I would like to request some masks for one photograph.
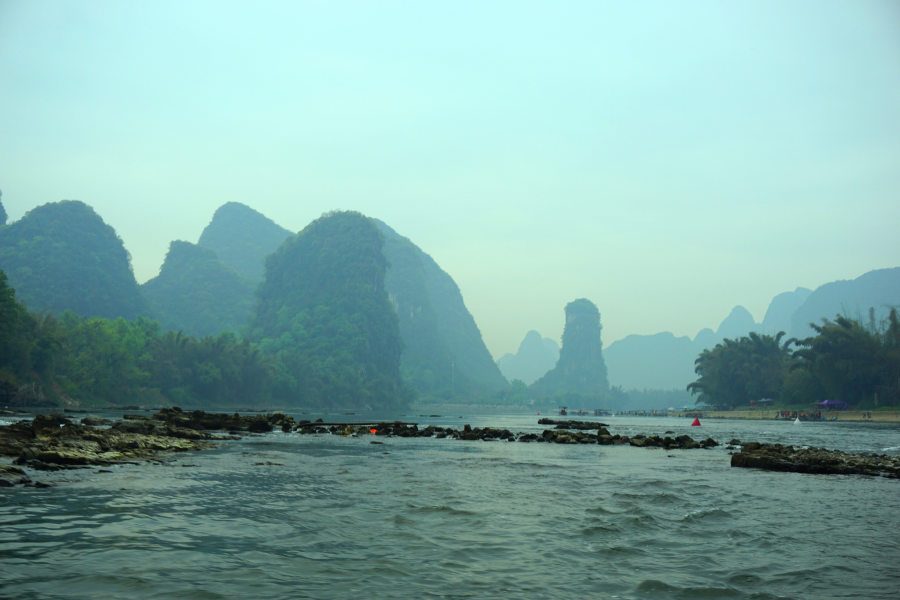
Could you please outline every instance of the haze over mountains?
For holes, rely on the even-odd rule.
[[[263,280],[265,257],[271,254],[288,238],[292,236],[292,232],[280,226],[264,215],[246,205],[236,202],[228,202],[217,209],[211,221],[202,233],[198,241],[198,245],[213,250],[220,261],[254,283],[258,283]]]
[[[163,330],[181,331],[198,339],[230,331],[265,342],[270,351],[276,338],[296,334],[297,324],[278,333],[276,324],[285,319],[272,311],[297,304],[293,312],[315,311],[309,303],[335,304],[339,294],[300,302],[302,290],[322,284],[317,275],[292,276],[278,257],[286,242],[297,237],[252,208],[230,201],[217,210],[197,243],[174,240],[158,275],[138,287],[131,271],[127,252],[115,232],[88,206],[80,202],[66,201],[38,207],[10,226],[0,227],[0,267],[9,272],[10,282],[32,310],[71,311],[78,315],[133,319],[140,315],[158,320]],[[426,396],[445,398],[486,394],[509,387],[491,356],[455,282],[428,254],[384,223],[361,216],[383,237],[384,245],[374,256],[385,256],[384,290],[397,317],[404,349],[400,366],[404,382]],[[312,238],[349,260],[353,236],[333,236],[334,230],[327,228]],[[322,262],[339,274],[343,263],[311,250],[298,253],[296,260]],[[280,277],[299,277],[303,279],[277,285],[266,277],[266,269]],[[275,301],[267,301],[273,285],[280,290]],[[348,284],[360,275],[347,272],[342,274]],[[292,341],[300,348],[305,342],[303,336]],[[335,214],[339,221],[351,218]]]
[[[900,305],[900,268],[874,270],[853,280],[832,282],[821,286],[814,291],[801,287],[779,294],[773,298],[761,323],[757,323],[744,307],[737,305],[715,330],[708,328],[699,331],[694,338],[663,332],[651,335],[630,335],[607,346],[603,351],[609,374],[609,385],[632,389],[682,390],[696,378],[694,362],[702,350],[712,348],[723,340],[739,338],[753,332],[770,335],[783,331],[787,334],[785,339],[794,338],[802,339],[814,334],[808,324],[840,314],[868,320],[869,308],[874,308],[874,318],[880,320],[886,318],[890,306]],[[541,377],[557,363],[540,345],[541,337],[537,331],[529,331],[516,354],[506,354],[496,362],[507,379],[520,379],[529,384]]]
[[[200,338],[231,330],[261,342],[270,350],[293,335],[295,349],[309,342],[297,332],[316,330],[315,319],[304,324],[277,312],[290,305],[295,313],[314,315],[318,305],[339,303],[336,289],[318,299],[303,295],[318,275],[279,285],[267,279],[266,270],[293,278],[280,253],[297,236],[243,203],[228,202],[217,210],[197,243],[174,240],[158,275],[139,287],[131,271],[129,254],[114,231],[90,206],[78,201],[61,201],[37,207],[12,224],[0,226],[0,267],[30,310],[127,319],[145,316],[158,320],[163,329],[179,331]],[[473,397],[509,389],[508,381],[518,379],[531,386],[531,394],[551,394],[563,389],[597,394],[613,385],[629,389],[682,389],[695,378],[694,361],[703,350],[754,331],[770,335],[782,331],[798,339],[812,334],[807,324],[840,314],[867,319],[870,307],[876,320],[884,318],[889,306],[900,304],[900,268],[872,271],[850,281],[831,282],[813,290],[800,288],[774,296],[761,323],[739,305],[715,329],[702,329],[693,339],[664,332],[653,335],[630,335],[607,346],[591,358],[593,350],[578,353],[578,361],[563,361],[557,343],[530,330],[515,354],[505,354],[495,364],[454,280],[427,253],[382,221],[359,215],[352,231],[373,233],[360,223],[369,222],[383,244],[370,260],[384,260],[383,290],[395,319],[401,347],[397,369],[403,384],[431,398]],[[352,247],[353,235],[335,236],[324,220],[321,232],[310,238],[322,247],[298,253],[292,261],[316,260],[333,270],[352,263],[331,258]],[[567,332],[576,312],[590,322],[597,307],[585,299],[567,306]],[[373,367],[371,371],[389,374],[372,377],[399,394],[400,387],[391,371]],[[374,404],[382,405],[386,393],[371,391]],[[361,278],[364,268],[345,274],[348,282]],[[313,395],[323,397],[330,384],[322,384]],[[599,311],[595,331],[587,338],[599,340]],[[590,366],[574,365],[585,359]]]
[[[257,284],[221,262],[214,251],[186,241],[173,241],[158,276],[140,286],[151,307],[154,315],[164,329],[179,330],[196,337],[218,334],[223,331],[241,332],[245,330],[255,303],[254,292]]]
[[[536,331],[532,330],[527,333],[515,354],[507,353],[497,360],[497,364],[504,377],[511,382],[515,379],[522,380],[525,384],[530,385],[555,366],[560,354],[559,346],[555,341],[549,338],[544,338]]]
[[[825,318],[832,319],[839,314],[847,314],[852,317],[860,315],[867,319],[868,309],[873,307],[876,320],[886,318],[890,306],[900,305],[900,268],[874,270],[853,280],[827,283],[813,291],[803,288],[777,295],[771,302],[762,323],[756,323],[748,311],[740,306],[736,306],[715,332],[710,329],[702,330],[692,339],[665,332],[654,335],[630,335],[611,344],[604,351],[610,372],[610,383],[629,389],[661,389],[682,388],[695,379],[694,362],[700,352],[713,347],[724,339],[740,338],[752,331],[772,335],[785,330],[787,338],[803,339],[813,334],[808,324]]]

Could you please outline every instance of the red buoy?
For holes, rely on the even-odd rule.
[[[695,418],[691,425],[694,426],[701,426],[701,422],[700,424],[699,418]]]

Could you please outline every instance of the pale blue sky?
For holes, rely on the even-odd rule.
[[[773,295],[900,264],[900,2],[262,2],[0,2],[0,190],[12,220],[39,204],[66,198],[84,200],[118,231],[131,253],[139,282],[156,275],[171,239],[196,240],[217,206],[227,201],[242,201],[295,231],[328,209],[354,209],[383,220],[426,250],[454,277],[495,358],[515,349],[530,328],[558,339],[563,327],[563,305],[584,296],[600,306],[606,344],[631,333],[693,335],[702,327],[714,327],[739,303],[760,321]]]

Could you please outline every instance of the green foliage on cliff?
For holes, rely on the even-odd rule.
[[[600,314],[596,306],[588,299],[578,299],[568,304],[565,308],[566,320],[559,360],[554,368],[531,386],[531,392],[538,396],[558,396],[572,405],[577,401],[579,406],[588,406],[594,401],[606,407],[620,400],[610,397],[607,371],[602,354]],[[584,400],[577,399],[573,394],[584,396]]]
[[[220,261],[253,282],[261,282],[264,272],[264,259],[278,248],[283,241],[293,235],[290,231],[281,227],[260,213],[245,205],[235,202],[228,202],[220,207],[215,213],[211,221],[201,234],[198,244],[215,252]]]
[[[275,357],[283,364],[289,379],[282,393],[303,398],[305,403],[321,406],[388,408],[402,405],[410,398],[400,379],[400,358],[403,347],[397,318],[384,287],[387,262],[382,251],[383,238],[371,220],[357,212],[334,212],[325,215],[288,240],[266,259],[266,278],[257,293],[259,300],[252,323],[252,334],[267,355]]]
[[[179,331],[197,337],[216,335],[224,331],[241,331],[246,329],[255,300],[253,295],[256,285],[233,269],[221,263],[213,251],[184,241],[172,241],[159,275],[143,284],[141,288],[163,329]]]
[[[725,340],[714,348],[701,353],[696,362],[698,380],[688,385],[688,391],[700,394],[698,401],[729,407],[742,406],[763,398],[771,398],[786,404],[808,404],[829,399],[865,406],[900,406],[900,323],[896,309],[891,309],[886,319],[876,322],[873,310],[868,323],[838,315],[834,321],[825,320],[820,324],[809,324],[816,335],[798,341],[793,339],[781,344],[782,332],[774,337],[754,334],[734,340]],[[794,342],[798,348],[792,352],[789,347]]]
[[[5,225],[7,222],[8,217],[2,202],[0,202],[0,226]],[[2,198],[2,191],[0,191],[0,198]]]
[[[112,227],[108,225],[87,205],[78,201],[61,201],[40,206],[27,213],[22,219],[0,229],[0,268],[7,274],[11,286],[17,290],[19,299],[30,309],[37,311],[49,310],[57,314],[69,309],[78,315],[133,319],[139,315],[150,315],[150,309],[140,292],[131,269],[130,256]]]

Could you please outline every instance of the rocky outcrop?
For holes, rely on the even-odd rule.
[[[851,474],[881,476],[900,479],[900,457],[874,454],[848,454],[838,450],[829,450],[812,447],[796,448],[779,444],[761,444],[757,442],[751,442],[743,445],[740,452],[734,453],[731,458],[731,467],[762,469],[772,471],[793,472],[815,474]]]
[[[140,461],[157,460],[162,453],[194,451],[214,447],[218,441],[240,439],[232,435],[215,435],[207,432],[219,430],[228,432],[267,433],[278,427],[283,431],[291,431],[295,424],[292,417],[279,413],[246,416],[211,413],[200,411],[185,412],[176,407],[161,410],[151,417],[136,415],[125,415],[124,420],[115,422],[88,417],[77,423],[61,415],[38,415],[31,421],[23,421],[0,428],[0,456],[13,457],[17,466],[0,466],[0,488],[20,484],[40,486],[39,482],[33,482],[22,467],[40,471],[47,471],[119,464],[136,464]],[[92,425],[109,425],[109,428],[99,428]]]
[[[602,353],[600,313],[596,305],[586,299],[580,299],[569,303],[565,308],[566,320],[559,360],[554,368],[548,372],[531,386],[530,391],[539,396],[551,396],[565,392],[594,396],[601,396],[607,393],[609,389],[607,370]]]
[[[32,483],[23,467],[40,471],[47,471],[119,464],[135,464],[139,461],[155,459],[162,453],[193,451],[213,447],[215,441],[237,439],[229,436],[219,436],[147,418],[116,422],[109,428],[100,429],[83,422],[79,424],[60,415],[39,415],[31,421],[23,421],[0,428],[0,455],[15,458],[16,466],[0,466],[0,486]]]

